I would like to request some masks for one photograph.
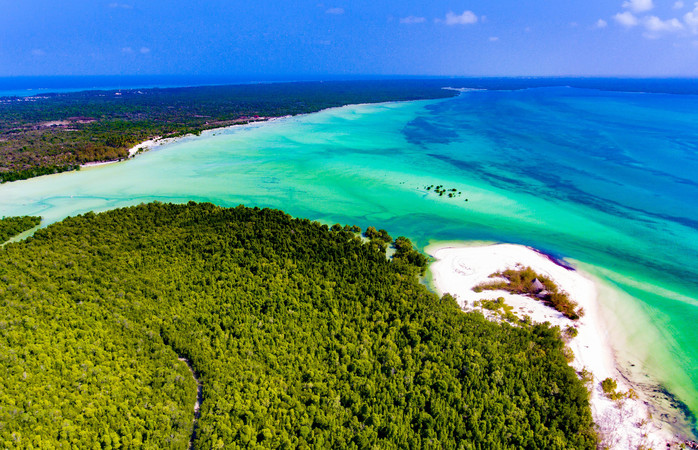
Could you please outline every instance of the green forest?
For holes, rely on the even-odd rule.
[[[456,95],[455,91],[443,90],[444,80],[374,80],[370,81],[341,81],[212,86],[162,89],[158,88],[49,94],[22,98],[0,98],[0,183],[75,169],[87,162],[123,159],[128,157],[128,149],[146,140],[157,137],[174,137],[205,130],[269,118],[315,112],[326,108],[352,104],[444,98]]]
[[[0,218],[0,244],[3,244],[11,238],[40,224],[42,218],[35,216],[22,216],[20,217],[6,217]]]
[[[156,203],[73,217],[37,231],[32,238],[0,247],[0,448],[177,448],[198,448],[313,448],[594,449],[596,443],[586,389],[565,360],[559,329],[543,325],[517,327],[487,321],[480,313],[463,313],[449,295],[440,298],[427,290],[417,279],[426,261],[403,236],[394,241],[384,230],[368,229],[370,241],[362,240],[355,227],[329,226],[274,210],[242,207],[228,208],[191,203],[182,205]],[[197,384],[182,357],[190,363],[204,389],[199,419],[193,421]],[[386,258],[386,245],[397,247],[393,259]]]

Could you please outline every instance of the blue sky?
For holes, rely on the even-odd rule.
[[[199,2],[176,0],[66,0],[58,3],[45,0],[4,1],[0,21],[0,76],[39,75],[111,75],[164,74],[235,75],[356,74],[553,76],[574,75],[665,76],[698,76],[698,2],[669,0],[501,0],[495,1],[331,0],[212,0]]]

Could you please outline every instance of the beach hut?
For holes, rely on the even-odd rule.
[[[536,278],[532,281],[531,287],[533,292],[537,293],[546,289],[545,288],[544,284],[540,282],[541,281]]]

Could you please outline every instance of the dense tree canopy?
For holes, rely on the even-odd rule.
[[[0,218],[0,244],[4,243],[11,238],[40,224],[42,218],[35,216],[20,216],[18,217],[8,217]]]
[[[488,322],[478,313],[463,313],[449,296],[439,298],[418,283],[414,271],[407,271],[408,240],[399,239],[400,257],[390,262],[381,247],[365,243],[349,230],[293,218],[274,210],[239,207],[227,209],[208,204],[169,205],[157,203],[70,218],[41,230],[24,242],[7,245],[0,250],[0,447],[69,448],[187,448],[192,431],[196,385],[181,357],[189,360],[203,385],[203,401],[194,448],[441,448],[595,448],[586,390],[564,359],[559,332],[544,325],[522,328]]]

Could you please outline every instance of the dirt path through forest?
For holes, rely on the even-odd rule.
[[[202,384],[198,378],[197,374],[193,368],[189,360],[180,356],[178,359],[186,364],[190,372],[196,383],[197,387],[197,397],[196,401],[194,405],[194,420],[192,434],[190,439],[188,448],[192,448],[194,442],[196,438],[198,422],[198,420],[200,417],[200,406],[202,402],[203,398]]]

